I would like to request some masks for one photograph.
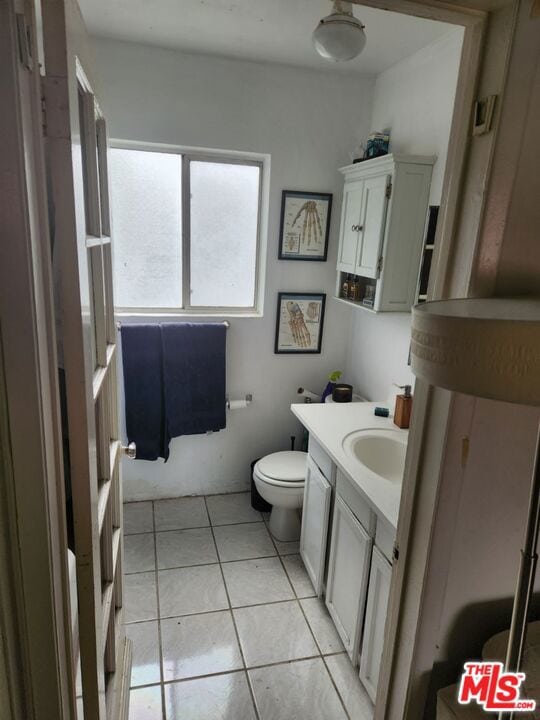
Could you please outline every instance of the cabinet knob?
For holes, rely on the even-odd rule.
[[[352,231],[359,232],[360,232],[363,230],[363,226],[356,224],[357,225],[352,225]]]

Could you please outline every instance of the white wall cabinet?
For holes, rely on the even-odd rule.
[[[388,155],[341,168],[345,179],[341,219],[339,248],[338,252],[336,297],[341,298],[343,282],[347,274],[357,275],[361,290],[360,297],[352,303],[361,306],[370,286],[374,288],[373,311],[410,311],[415,299],[429,196],[432,169],[435,157]]]
[[[335,501],[326,593],[326,604],[337,630],[354,665],[358,662],[358,652],[367,591],[372,544],[372,538],[338,494]]]
[[[363,640],[362,645],[360,665],[360,678],[373,702],[375,702],[380,667],[383,649],[384,633],[386,621],[392,569],[390,564],[377,547],[374,546],[372,556]]]
[[[323,590],[326,550],[332,491],[332,487],[312,458],[308,455],[306,478],[304,492],[303,512],[300,545],[300,553],[306,569],[317,595],[321,595]]]

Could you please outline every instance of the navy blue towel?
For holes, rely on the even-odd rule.
[[[125,401],[126,429],[129,442],[135,442],[137,447],[136,454],[137,459],[155,460],[159,457],[165,457],[164,436],[165,419],[164,414],[162,356],[161,329],[158,324],[146,324],[144,325],[124,325],[121,330]]]
[[[226,425],[226,367],[225,358],[227,329],[223,323],[180,323],[182,324],[162,324],[163,376],[165,411],[165,448],[172,437],[196,434],[223,429]]]

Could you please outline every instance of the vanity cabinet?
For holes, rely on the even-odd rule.
[[[360,663],[360,678],[372,701],[375,702],[380,667],[383,649],[384,635],[387,613],[392,569],[390,563],[377,547],[373,547],[366,611]]]
[[[327,539],[332,493],[332,486],[315,462],[312,456],[308,455],[303,507],[301,535],[300,542],[300,553],[309,577],[318,596],[322,594],[324,579]]]
[[[358,663],[358,653],[368,585],[372,544],[373,540],[367,530],[338,493],[335,500],[326,592],[326,605],[344,645],[354,665]]]
[[[409,311],[415,300],[429,197],[432,168],[436,158],[391,154],[345,167],[340,170],[345,176],[337,267],[336,297],[357,306],[368,307],[374,311]],[[353,300],[342,297],[343,282],[349,274],[356,276],[360,296]]]

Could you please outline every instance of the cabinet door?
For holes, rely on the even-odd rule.
[[[377,278],[379,273],[379,259],[381,255],[384,236],[387,204],[387,188],[390,178],[387,174],[366,179],[364,183],[361,214],[361,225],[362,229],[360,237],[359,249],[354,274],[371,278]]]
[[[354,665],[357,663],[362,623],[366,599],[372,541],[366,531],[341,498],[337,495],[334,511],[326,596],[326,604],[339,634]]]
[[[360,665],[360,678],[373,702],[375,702],[380,667],[382,655],[391,577],[391,565],[378,549],[374,546],[370,574],[366,615]]]
[[[308,456],[306,479],[304,493],[300,547],[300,553],[309,576],[316,592],[320,596],[322,591],[326,553],[327,537],[332,489],[330,485],[312,459]]]
[[[340,271],[353,273],[355,268],[360,234],[360,220],[362,208],[362,203],[363,181],[353,181],[345,184],[342,210],[340,234],[340,242],[338,255],[337,268]]]

